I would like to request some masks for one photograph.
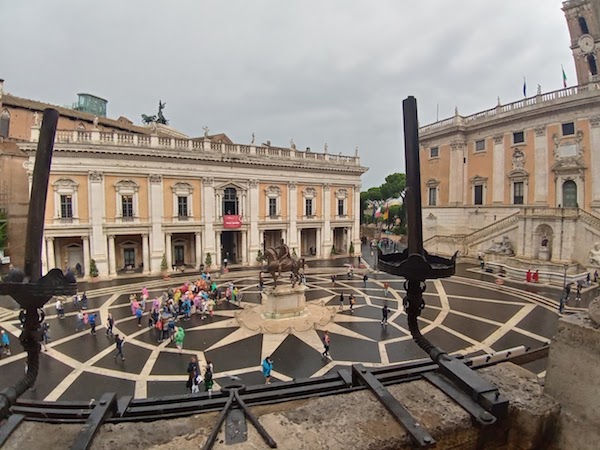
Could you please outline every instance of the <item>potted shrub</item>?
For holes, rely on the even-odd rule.
[[[212,263],[211,253],[207,253],[206,256],[205,261],[205,265],[207,269],[211,267]]]
[[[162,260],[161,263],[161,272],[163,277],[165,278],[169,278],[168,270],[168,266],[166,258],[166,254],[163,254]]]
[[[93,281],[97,278],[99,274],[96,263],[95,259],[91,259],[90,264],[90,275]]]
[[[349,253],[352,257],[354,254],[354,249],[353,242],[351,242],[349,248]]]

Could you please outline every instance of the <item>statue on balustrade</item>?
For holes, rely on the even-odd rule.
[[[589,263],[592,264],[596,265],[600,265],[600,242],[596,242],[593,249],[589,251]]]
[[[168,125],[168,121],[164,116],[162,112],[166,105],[166,102],[162,103],[160,99],[159,102],[159,107],[156,122],[160,124],[167,125]]]
[[[503,236],[501,241],[493,241],[492,246],[488,249],[487,253],[493,253],[506,255],[510,256],[514,255],[514,252],[508,236]]]

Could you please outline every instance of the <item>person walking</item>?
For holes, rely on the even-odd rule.
[[[350,309],[350,313],[353,314],[353,310],[355,303],[355,296],[352,294],[350,294],[349,299]]]
[[[368,278],[368,274],[365,273],[363,276],[363,287],[366,288],[367,288],[367,283],[369,276]]]
[[[385,326],[388,322],[389,313],[389,309],[387,305],[384,305],[382,309],[382,319],[381,324]]]
[[[190,383],[191,381],[191,392],[192,394],[196,394],[200,392],[199,386],[201,385],[203,381],[202,377],[199,372],[196,368],[192,373]]]
[[[324,347],[324,352],[322,353],[323,357],[331,358],[330,357],[329,351],[330,347],[330,338],[328,330],[325,330],[324,334],[322,338],[323,343]]]
[[[271,373],[273,366],[273,362],[270,355],[263,360],[262,367],[262,369],[263,375],[265,379],[265,384],[270,384],[271,374]]]
[[[76,326],[75,330],[77,331],[84,330],[85,328],[84,322],[84,318],[82,310],[79,310],[76,317]]]
[[[180,355],[182,352],[183,344],[185,336],[185,330],[180,326],[175,328],[175,334],[174,339],[176,346],[179,351]]]
[[[111,312],[108,313],[107,322],[106,336],[111,336],[113,335],[114,319]]]
[[[577,283],[576,291],[576,295],[575,299],[577,304],[581,303],[581,299],[582,283],[580,282]]]
[[[121,356],[121,360],[123,361],[125,360],[123,352],[124,337],[122,338],[118,335],[120,334],[115,334],[115,343],[117,351],[116,355],[114,357],[115,361],[118,356]]]
[[[565,287],[565,303],[567,303],[568,302],[571,290],[571,283],[568,283]]]
[[[594,283],[598,283],[599,273],[598,275],[598,270],[595,270],[594,275]]]
[[[586,277],[586,284],[588,288],[591,284],[591,276],[589,272],[587,272]]]
[[[137,319],[138,323],[138,327],[142,328],[141,327],[141,322],[143,314],[141,307],[138,307],[135,312],[135,315]]]
[[[91,335],[96,335],[96,315],[97,314],[93,313],[89,315],[88,320],[89,323],[91,328]]]
[[[65,317],[64,311],[64,307],[62,302],[60,298],[56,300],[55,307],[55,308],[57,312],[57,315],[59,319],[64,319]]]
[[[50,339],[49,334],[49,330],[50,326],[47,321],[44,321],[41,326],[42,334],[42,344],[44,348],[44,351],[47,352],[47,347],[49,339]]]
[[[385,282],[383,283],[384,297],[386,297],[388,296],[389,288],[389,283],[387,282]]]
[[[344,293],[342,293],[344,292],[340,293],[340,299],[339,297],[340,303],[340,310],[343,311],[344,307]]]
[[[212,363],[208,360],[207,359],[207,364],[205,367],[204,382],[206,391],[209,393],[209,399],[212,395],[212,389],[214,384],[213,377],[213,368]]]
[[[192,356],[187,368],[188,378],[186,385],[187,388],[191,390],[193,385],[193,378],[199,374],[199,367],[196,356]]]
[[[5,330],[1,330],[0,334],[1,338],[0,342],[2,349],[3,353],[6,357],[11,355],[10,346],[10,339],[8,334]]]
[[[87,309],[88,307],[88,298],[86,292],[87,291],[84,291],[81,297],[81,308],[83,309]]]

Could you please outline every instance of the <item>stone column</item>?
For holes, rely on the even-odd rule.
[[[196,231],[195,236],[195,248],[196,266],[199,268],[200,265],[203,264],[202,258],[201,239],[201,233]]]
[[[300,257],[302,254],[302,244],[301,233],[301,229],[298,229],[297,232],[297,245],[298,243],[297,250],[297,255]]]
[[[56,262],[55,252],[54,241],[54,237],[49,237],[45,240],[47,240],[48,262],[48,266],[49,270],[50,270],[57,267]]]
[[[88,273],[89,275],[90,263],[90,259],[89,236],[85,235],[81,237],[82,241],[83,253],[83,267],[84,275],[85,277]]]
[[[600,211],[600,176],[591,176],[592,172],[592,168],[596,168],[600,167],[600,116],[596,116],[591,118],[590,119],[590,137],[591,167],[588,172],[592,182],[592,188],[591,205],[596,211],[598,214]]]
[[[262,244],[264,240],[264,236],[262,231],[259,232],[258,226],[259,208],[259,203],[258,180],[254,179],[249,181],[250,191],[249,195],[250,227],[249,231],[250,235],[249,238],[250,243],[249,247],[250,251],[250,265],[258,264],[256,260],[257,253],[259,249],[263,252]]]
[[[104,233],[105,201],[103,178],[103,174],[99,172],[89,172],[89,215],[91,223],[91,237],[90,235],[91,258],[95,260],[96,265],[100,277],[105,277],[109,274],[106,241],[106,237]]]
[[[535,179],[534,190],[534,203],[537,205],[542,205],[547,206],[548,202],[548,153],[546,131],[546,126],[543,125],[535,128],[534,150],[535,154],[535,170],[534,175]],[[525,199],[525,205],[529,202]]]
[[[248,259],[247,238],[247,231],[241,231],[241,250],[242,264],[248,264]]]
[[[288,244],[290,248],[296,248],[298,256],[300,253],[299,248],[300,242],[297,238],[298,235],[297,230],[297,183],[293,181],[288,183],[288,209],[289,227],[289,231],[288,238],[290,242]]]
[[[46,246],[47,246],[46,241],[48,240],[44,237],[42,241],[41,252],[41,253],[42,274],[46,274],[49,270],[48,263],[48,258]]]
[[[330,255],[332,243],[331,238],[332,231],[331,230],[331,198],[330,185],[326,183],[323,187],[323,246],[326,250],[322,253],[326,257]]]
[[[150,266],[149,243],[149,236],[147,233],[143,233],[145,234],[142,234],[142,249],[143,269],[143,273],[146,274],[150,274],[151,269]]]
[[[362,214],[360,203],[360,193],[361,185],[359,184],[354,186],[354,223],[352,229],[352,240],[354,248],[354,254],[358,256],[361,255],[360,225],[360,218]]]
[[[222,261],[221,239],[221,231],[217,231],[213,234],[215,234],[215,263],[218,268],[220,268]]]
[[[504,198],[505,168],[505,160],[504,135],[497,135],[493,137],[494,142],[493,153],[492,180],[493,178],[492,187],[492,203],[499,204],[504,204]]]
[[[450,162],[449,181],[449,205],[462,205],[463,199],[464,162],[464,150],[466,147],[466,142],[459,140],[451,142]]]
[[[151,251],[150,258],[150,263],[148,267],[149,273],[155,274],[159,274],[161,270],[162,257],[164,253],[164,247],[165,243],[163,238],[162,225],[164,214],[164,198],[162,178],[161,175],[154,174],[149,176],[149,215],[151,230],[150,235],[151,243],[150,247]]]
[[[260,230],[259,233],[259,243],[261,251],[264,255],[264,235],[264,230]]]
[[[322,251],[322,240],[321,242],[322,236],[322,232],[321,228],[317,228],[316,231],[316,253],[317,257],[321,258],[323,256]]]
[[[168,270],[172,270],[172,234],[170,233],[165,233],[165,242],[166,240],[165,249],[165,253]]]
[[[115,235],[109,235],[108,238],[109,265],[109,276],[114,277],[117,273],[116,252],[115,239]]]
[[[204,241],[203,248],[205,253],[211,253],[213,263],[216,264],[217,260],[218,246],[219,245],[215,240],[214,224],[215,218],[215,201],[214,180],[210,177],[205,177],[203,180],[203,214],[205,227],[203,235]]]

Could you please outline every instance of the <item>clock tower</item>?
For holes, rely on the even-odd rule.
[[[592,81],[600,80],[599,74],[600,66],[600,0],[571,0],[563,2],[563,9],[566,18],[571,39],[571,47],[573,54],[576,69],[578,85],[586,84]]]

